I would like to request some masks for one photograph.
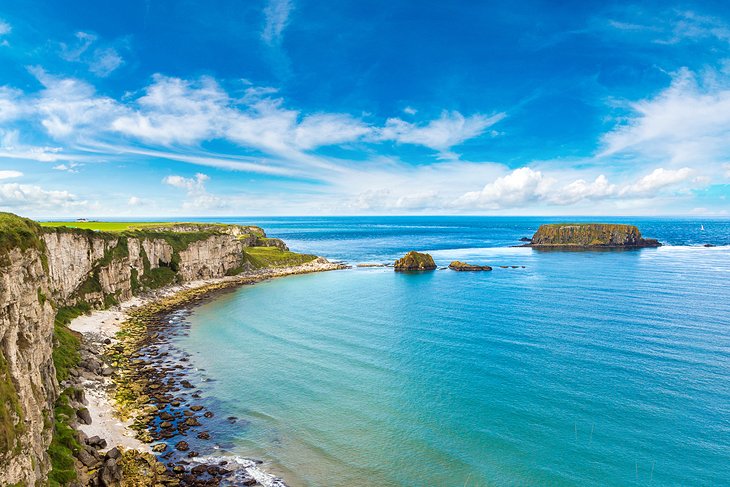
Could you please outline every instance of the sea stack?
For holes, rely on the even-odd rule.
[[[459,261],[452,261],[449,266],[450,269],[456,271],[491,271],[492,267],[485,265],[474,265]]]
[[[436,265],[431,255],[426,253],[421,253],[414,251],[410,251],[403,257],[395,262],[394,267],[395,271],[423,271],[434,270],[436,269]]]
[[[547,224],[541,225],[527,246],[539,248],[629,248],[658,247],[663,245],[654,239],[646,239],[642,237],[640,232],[636,226],[623,224],[587,223],[561,223],[559,224]]]

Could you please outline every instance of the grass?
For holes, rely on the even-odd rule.
[[[50,487],[54,487],[68,485],[77,476],[74,464],[74,457],[81,447],[76,438],[76,433],[69,425],[70,420],[75,417],[75,410],[69,405],[68,394],[68,389],[59,396],[54,409],[54,432],[51,444],[48,450],[49,455],[51,459],[51,470],[48,478]]]
[[[283,267],[299,265],[310,262],[318,257],[310,254],[301,254],[288,251],[283,251],[275,247],[250,247],[244,249],[244,262],[250,263],[254,269],[258,269],[272,267]]]
[[[60,383],[68,377],[69,373],[69,369],[76,366],[80,359],[79,349],[80,343],[79,338],[70,330],[67,327],[71,320],[80,315],[87,313],[90,309],[89,305],[84,302],[73,307],[68,307],[60,308],[57,312],[54,324],[54,345],[52,356],[56,370],[57,378]]]
[[[29,248],[34,248],[38,250],[43,250],[43,243],[40,237],[40,229],[37,223],[31,220],[17,216],[11,213],[0,212],[0,254],[6,254],[11,248],[18,248],[21,250],[25,250]]]
[[[98,222],[94,221],[90,222],[60,221],[55,221],[51,222],[40,222],[41,227],[49,227],[53,228],[64,227],[107,232],[118,232],[131,231],[153,227],[159,227],[172,225],[175,223],[169,222]]]

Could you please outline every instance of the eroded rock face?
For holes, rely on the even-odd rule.
[[[419,271],[434,270],[436,269],[436,265],[431,255],[426,253],[421,253],[414,251],[410,251],[403,257],[395,262],[394,267],[396,271]]]
[[[459,261],[452,261],[449,266],[450,269],[457,271],[491,271],[492,267],[485,265],[474,265]]]
[[[228,271],[239,267],[243,264],[242,242],[227,235],[217,235],[204,240],[191,243],[186,250],[180,252],[179,277],[185,281],[225,276]]]
[[[662,245],[656,239],[644,239],[636,226],[623,224],[582,223],[574,224],[553,224],[541,225],[527,246],[538,247],[561,247],[594,248],[600,247],[611,248],[624,248],[657,247]]]
[[[0,265],[0,485],[35,485],[37,480],[47,478],[49,463],[46,451],[51,440],[52,429],[44,427],[45,417],[51,417],[53,403],[57,395],[56,374],[52,359],[52,340],[54,312],[49,301],[49,279],[44,269],[41,252],[35,249],[20,250],[14,247],[6,256],[8,260]]]

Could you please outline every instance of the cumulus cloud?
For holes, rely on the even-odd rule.
[[[204,185],[210,178],[206,175],[198,172],[192,179],[177,175],[171,175],[164,178],[162,182],[173,187],[186,190],[186,199],[182,205],[184,209],[198,210],[213,209],[225,207],[226,203],[223,199],[209,193]]]
[[[688,180],[692,174],[692,170],[685,168],[675,170],[659,168],[633,182],[629,181],[623,184],[610,183],[607,177],[602,174],[590,181],[581,178],[572,180],[565,176],[547,176],[541,171],[526,167],[513,170],[508,174],[497,178],[484,186],[482,190],[465,193],[453,202],[453,206],[460,208],[478,208],[492,210],[523,207],[533,203],[543,203],[559,206],[572,205],[580,202],[602,200],[612,198],[653,198],[661,195],[661,191]]]
[[[283,32],[288,23],[290,14],[293,9],[293,4],[291,0],[269,0],[264,10],[265,22],[261,37],[267,44],[273,44],[281,42]]]
[[[12,26],[7,22],[1,19],[0,20],[0,37],[5,36],[11,33],[12,29]]]
[[[87,202],[81,200],[75,195],[67,191],[47,190],[39,186],[14,183],[0,184],[0,208],[8,209],[12,211],[32,211],[43,210],[47,209],[57,211],[60,209],[67,209],[85,206]]]
[[[621,190],[621,194],[638,195],[643,195],[650,194],[660,189],[680,183],[689,179],[693,172],[690,168],[686,167],[676,170],[669,170],[662,168],[657,168],[649,174],[644,176],[634,183],[627,186]],[[705,181],[700,180],[701,183]]]

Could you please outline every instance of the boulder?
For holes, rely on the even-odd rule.
[[[459,261],[454,261],[450,263],[449,268],[456,271],[491,271],[492,267],[485,265],[474,265]]]
[[[92,423],[92,419],[90,413],[88,409],[84,407],[84,408],[77,409],[76,414],[79,420],[82,424],[89,425]]]
[[[434,270],[436,269],[436,265],[431,255],[426,253],[421,253],[414,251],[410,251],[403,257],[395,262],[394,267],[395,271],[421,271]]]

